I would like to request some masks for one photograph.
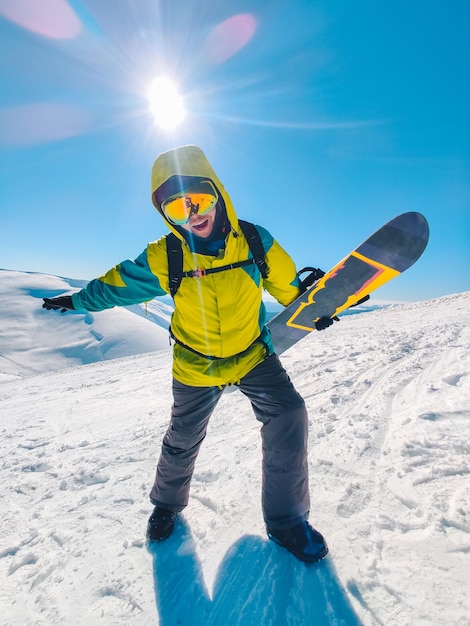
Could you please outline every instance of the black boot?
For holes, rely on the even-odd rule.
[[[147,531],[146,536],[149,541],[162,541],[168,538],[173,531],[177,513],[156,506],[148,521]]]
[[[280,545],[284,547],[300,560],[307,562],[315,562],[325,557],[328,552],[328,548],[322,535],[312,527],[306,520],[291,528],[280,530],[267,528],[268,537]]]

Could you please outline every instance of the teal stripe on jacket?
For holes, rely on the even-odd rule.
[[[124,306],[149,301],[158,296],[166,295],[166,291],[161,286],[157,277],[150,269],[147,257],[147,249],[134,260],[126,260],[121,263],[101,277],[93,280],[80,292],[72,295],[72,301],[75,309],[85,309],[89,311],[97,311],[118,306]]]

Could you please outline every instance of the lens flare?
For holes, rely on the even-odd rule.
[[[15,146],[25,146],[53,142],[77,136],[90,131],[95,127],[96,121],[92,111],[79,105],[43,102],[45,103],[31,103],[8,108],[0,109],[0,145]]]
[[[246,46],[253,37],[257,28],[257,19],[251,14],[248,13],[244,14],[237,14],[217,25],[210,33],[205,43],[204,48],[206,56],[214,63],[223,63]]]
[[[55,39],[70,39],[78,36],[82,29],[81,21],[66,0],[48,0],[46,9],[44,3],[40,3],[34,0],[17,0],[9,2],[0,2],[0,15],[28,30],[36,34]]]

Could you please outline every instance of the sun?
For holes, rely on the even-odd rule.
[[[177,86],[175,82],[164,76],[162,76],[155,79],[152,83],[148,91],[148,99],[150,111],[154,119],[156,125],[165,130],[172,130],[179,126],[183,121],[186,115],[183,98],[180,94]]]

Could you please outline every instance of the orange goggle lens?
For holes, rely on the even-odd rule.
[[[216,206],[218,199],[217,192],[211,183],[205,181],[197,185],[197,188],[191,188],[169,198],[162,203],[162,209],[169,221],[176,225],[181,225],[186,224],[192,214],[204,215],[210,212]]]

